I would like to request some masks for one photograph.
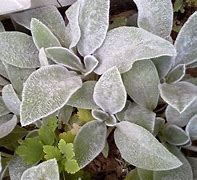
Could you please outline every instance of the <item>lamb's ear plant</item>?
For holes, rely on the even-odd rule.
[[[0,23],[0,82],[2,86],[2,96],[0,100],[0,143],[2,148],[1,157],[2,163],[0,170],[2,169],[1,177],[3,178],[8,170],[11,180],[44,179],[52,180],[65,179],[72,176],[83,179],[86,175],[83,168],[92,162],[102,151],[106,158],[108,153],[111,149],[107,147],[107,139],[110,134],[114,135],[115,143],[125,164],[131,164],[137,168],[131,171],[126,179],[155,180],[163,179],[170,180],[179,179],[190,180],[197,178],[197,174],[191,170],[196,168],[196,158],[187,157],[182,153],[181,149],[197,150],[192,142],[197,139],[197,92],[196,79],[186,76],[186,69],[196,67],[197,61],[197,12],[190,17],[180,31],[174,45],[170,36],[173,20],[173,11],[171,1],[135,0],[138,10],[137,27],[122,26],[109,30],[109,0],[78,0],[67,9],[66,14],[68,21],[67,26],[56,8],[52,6],[43,7],[22,12],[11,15],[12,22],[31,32],[31,36],[21,32],[6,32]],[[13,152],[14,156],[6,152]]]

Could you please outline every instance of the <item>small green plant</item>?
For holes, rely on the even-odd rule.
[[[126,179],[148,179],[153,180],[166,179],[170,180],[179,179],[193,179],[197,177],[194,171],[197,159],[183,154],[181,148],[196,151],[196,146],[192,145],[193,140],[197,140],[197,89],[196,78],[186,76],[186,69],[196,67],[197,59],[197,11],[192,15],[181,29],[174,44],[170,36],[173,22],[173,8],[170,0],[163,1],[143,0],[134,0],[138,9],[137,27],[122,26],[114,28],[108,31],[109,25],[109,0],[78,0],[67,9],[66,14],[68,21],[67,26],[55,6],[49,6],[35,9],[11,15],[12,20],[18,25],[30,30],[32,36],[17,31],[5,32],[2,25],[0,36],[0,73],[2,78],[0,82],[3,86],[0,110],[0,137],[2,142],[2,178],[8,168],[11,180],[37,180],[42,178],[49,180],[80,178],[88,179],[82,169],[93,161],[100,153],[104,153],[106,158],[110,147],[107,140],[108,135],[113,133],[115,142],[122,158],[128,163],[136,167],[127,175]],[[14,146],[4,143],[12,137],[17,127],[20,129],[20,136],[14,140]],[[12,158],[9,153],[5,153],[4,148],[16,153]],[[16,168],[20,165],[20,169]]]

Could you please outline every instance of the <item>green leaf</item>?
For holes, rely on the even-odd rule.
[[[137,168],[137,171],[140,178],[140,180],[153,180],[153,171],[151,171],[143,169]]]
[[[165,126],[161,132],[162,134],[163,139],[167,141],[169,144],[179,146],[187,144],[190,140],[190,138],[185,131],[181,128],[175,125],[171,125],[169,124]]]
[[[104,148],[106,139],[106,135],[107,129],[105,124],[101,122],[97,121],[91,121],[82,126],[75,138],[74,142],[74,146],[75,156],[80,168],[82,168],[86,166],[88,164],[101,153]]]
[[[65,164],[65,171],[66,171],[71,174],[73,174],[80,170],[80,168],[76,160],[72,159],[70,159],[66,161]]]
[[[16,152],[26,163],[31,164],[38,163],[43,157],[43,145],[40,140],[36,137],[34,138],[26,138],[22,143],[16,150]]]
[[[124,180],[141,180],[138,174],[137,169],[133,169],[135,170],[132,170],[129,172]]]
[[[42,180],[40,179],[49,180],[58,180],[60,179],[59,174],[58,165],[56,160],[54,159],[50,159],[52,160],[45,161],[36,166],[34,166],[26,170],[23,174],[21,178],[21,180]]]
[[[165,101],[171,106],[181,113],[188,108],[188,107],[197,97],[197,86],[194,85],[190,83],[182,81],[183,82],[178,82],[174,84],[165,84],[167,83],[161,84],[159,86],[160,94],[163,100]]]
[[[192,140],[197,140],[197,115],[196,115],[192,117],[188,123],[185,130],[186,130],[186,131]]]
[[[0,22],[0,32],[4,32],[5,30],[3,25],[1,21]]]
[[[139,168],[140,168],[148,170],[166,170],[173,169],[178,167],[183,164],[173,155],[161,144],[159,142],[150,132],[139,126],[129,122],[123,121],[118,124],[116,129],[114,133],[115,142],[120,152],[123,159],[124,159],[131,164]]]
[[[87,81],[83,83],[82,87],[75,92],[68,101],[67,104],[68,105],[79,108],[84,109],[97,109],[98,107],[94,101],[93,98],[94,86],[95,88],[96,81]]]
[[[32,123],[55,112],[63,107],[74,92],[76,92],[82,85],[81,79],[70,72],[65,68],[61,66],[57,65],[51,65],[49,66],[44,66],[30,75],[28,79],[25,84],[22,96],[21,115],[21,122],[22,126],[24,126]]]
[[[196,49],[197,45],[197,41],[194,39],[197,38],[197,28],[196,30],[197,22],[197,12],[194,12],[183,26],[180,31],[177,37],[174,45],[175,45],[177,51],[177,55],[175,61],[175,66],[179,64],[184,64],[188,65],[197,61],[197,53]]]
[[[52,47],[61,46],[60,42],[59,41],[47,26],[45,25],[40,21],[34,18],[32,18],[30,26],[31,27],[31,31],[34,42],[37,48],[39,49],[43,47],[45,48]]]
[[[71,160],[75,155],[73,145],[72,143],[67,143],[62,139],[61,139],[58,144],[58,146],[60,150],[61,153],[64,154],[67,159],[67,160]]]
[[[44,158],[47,160],[55,158],[58,162],[61,158],[61,154],[60,151],[56,146],[44,145],[43,148],[43,150],[45,154]]]
[[[80,121],[83,122],[87,122],[93,120],[92,114],[91,114],[90,110],[83,109],[79,109],[78,107],[77,111],[78,109],[77,115]]]
[[[20,113],[20,108],[21,102],[18,97],[12,85],[11,84],[7,84],[9,85],[4,86],[2,90],[2,98],[5,104],[10,111],[11,113],[12,111],[15,115],[19,115]]]
[[[138,10],[138,26],[146,30],[163,38],[166,38],[171,35],[170,34],[172,29],[173,21],[173,8],[171,0],[160,1],[148,0],[134,0],[135,4],[136,3]]]
[[[127,94],[123,83],[122,80],[120,73],[116,67],[113,67],[111,68],[103,74],[97,82],[95,86],[94,91],[93,98],[97,105],[106,112],[111,113],[109,114],[114,114],[121,111],[124,107],[126,103]]]
[[[159,92],[158,85],[160,82],[158,74],[156,69],[152,61],[148,60],[143,60],[134,63],[132,68],[127,72],[123,74],[123,81],[126,88],[127,92],[132,99],[138,104],[147,108],[151,110],[155,109],[157,105],[159,97]]]
[[[83,71],[81,72],[85,71],[82,63],[79,57],[74,54],[73,52],[68,49],[61,47],[53,47],[51,48],[47,48],[46,51],[47,57],[51,59],[56,63],[66,66],[66,67],[72,69],[72,70]]]
[[[94,51],[100,47],[105,39],[109,24],[109,11],[110,1],[108,0],[99,0],[95,1],[89,0],[81,1],[80,2],[80,10],[78,20],[79,20],[79,24],[81,31],[81,36],[79,41],[77,45],[78,50],[81,55],[84,56],[94,53]]]
[[[116,66],[119,70],[122,73],[126,72],[131,69],[132,66],[135,61],[146,59],[154,58],[162,56],[176,56],[176,51],[172,44],[164,39],[159,37],[140,28],[132,27],[128,27],[124,26],[126,27],[121,27],[113,29],[114,30],[109,31],[103,44],[95,53],[95,57],[99,60],[99,66],[94,70],[98,74],[102,74],[108,69],[114,66]]]
[[[67,143],[73,143],[75,136],[71,131],[67,131],[67,132],[60,133],[59,138],[62,139]]]
[[[38,52],[38,51],[35,46],[31,36],[27,35],[23,33],[14,31],[15,32],[6,32],[0,33],[0,47],[1,45],[0,54],[0,60],[3,62],[5,62],[14,66],[22,68],[35,68],[39,67]]]
[[[65,22],[57,8],[55,6],[47,5],[49,6],[45,6],[37,8],[27,10],[22,12],[11,14],[11,19],[13,20],[20,25],[30,30],[30,23],[32,18],[35,18],[39,20],[46,25],[57,38],[58,38],[62,45],[63,45],[66,47],[68,47],[70,43],[70,41],[68,35],[67,33],[66,35],[66,29]]]
[[[50,130],[52,129],[50,129],[46,126],[42,126],[39,130],[38,132],[40,140],[41,140],[43,144],[48,145],[53,145],[53,144],[55,141],[56,136],[55,135],[53,131]]]

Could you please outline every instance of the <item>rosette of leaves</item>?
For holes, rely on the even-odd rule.
[[[34,177],[37,169],[41,172],[36,175],[37,179],[44,176],[49,166],[57,174],[58,165],[53,165],[58,162],[60,156],[65,156],[63,163],[65,169],[71,168],[73,163],[81,169],[87,165],[103,151],[107,149],[107,136],[113,128],[115,142],[123,159],[137,168],[128,174],[130,178],[146,179],[192,179],[197,177],[193,171],[196,158],[191,158],[189,163],[185,156],[181,153],[180,148],[197,149],[191,144],[196,138],[196,110],[197,92],[196,79],[186,76],[186,69],[196,67],[197,61],[196,49],[197,45],[197,12],[193,14],[181,29],[176,40],[173,44],[170,36],[173,22],[173,10],[171,1],[135,0],[138,10],[137,27],[122,26],[108,31],[109,23],[109,0],[78,0],[67,9],[66,14],[68,21],[67,26],[55,7],[49,6],[18,13],[11,16],[15,24],[31,31],[32,36],[19,32],[0,32],[0,58],[2,66],[2,76],[7,80],[9,85],[4,86],[2,92],[2,100],[9,110],[6,115],[10,112],[15,113],[23,127],[33,124],[43,124],[46,118],[53,114],[57,116],[60,124],[67,124],[74,108],[90,110],[92,114],[92,120],[87,120],[77,133],[73,143],[72,156],[66,156],[67,151],[71,145],[62,140],[54,146],[53,138],[47,138],[47,143],[44,147],[44,156],[42,146],[43,141],[36,138],[25,139],[25,143],[20,145],[17,150],[21,157],[24,152],[19,149],[28,146],[28,140],[32,146],[40,142],[40,158],[30,163],[39,163],[43,156],[47,161],[20,172],[21,177],[25,179]],[[59,179],[59,175],[46,178],[50,179]],[[19,108],[13,104],[20,101]]]

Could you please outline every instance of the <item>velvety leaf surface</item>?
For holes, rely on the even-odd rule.
[[[66,67],[71,69],[74,70],[80,71],[84,71],[83,65],[79,57],[74,54],[73,52],[68,49],[61,47],[51,47],[53,48],[48,48],[46,49],[47,57],[51,59],[55,62],[62,65],[66,66]]]
[[[161,84],[159,86],[160,94],[163,100],[165,101],[171,106],[181,113],[188,108],[189,105],[196,99],[197,99],[197,86],[194,85],[190,83],[182,81],[174,84],[165,84],[167,83]]]
[[[6,115],[10,113],[10,112],[6,106],[1,96],[0,98],[0,117]]]
[[[185,64],[187,65],[196,61],[197,61],[197,27],[196,29],[197,23],[197,12],[193,12],[195,13],[191,15],[187,21],[183,26],[180,31],[177,37],[175,42],[175,46],[177,51],[177,55],[175,61],[175,65],[180,64]]]
[[[19,115],[20,113],[20,106],[21,102],[18,97],[14,89],[13,90],[13,86],[11,84],[7,84],[9,85],[4,86],[2,90],[2,98],[5,104],[10,111],[11,113],[12,111],[15,115]]]
[[[109,22],[109,9],[110,1],[108,0],[81,0],[80,6],[79,19],[79,24],[81,31],[81,36],[77,46],[78,50],[82,56],[85,56],[94,53],[94,51],[100,47],[105,39],[107,33]]]
[[[84,58],[84,62],[86,70],[86,73],[84,75],[86,76],[93,72],[96,67],[97,67],[99,63],[97,59],[93,56],[91,55],[86,56]]]
[[[71,106],[69,106],[65,105],[64,107],[59,110],[58,117],[59,122],[62,122],[63,124],[67,124],[70,119],[71,116],[73,111],[73,107]]]
[[[110,118],[108,113],[105,112],[99,109],[94,109],[96,110],[92,110],[92,116],[97,120],[101,121],[105,121],[109,119]]]
[[[79,130],[79,131],[74,141],[74,146],[75,156],[80,168],[82,168],[86,166],[88,164],[95,158],[99,155],[104,148],[105,144],[106,136],[107,129],[105,124],[102,122],[96,121],[92,121],[87,123]]]
[[[0,62],[0,74],[7,79],[9,79],[8,76],[5,65],[4,64],[1,60]]]
[[[30,23],[32,18],[35,18],[39,20],[46,25],[59,40],[63,46],[64,45],[65,47],[69,47],[70,41],[68,35],[67,33],[66,35],[66,29],[64,20],[58,10],[55,6],[52,6],[48,5],[50,6],[45,6],[33,9],[28,10],[21,12],[12,14],[11,17],[14,21],[20,25],[26,27],[24,28],[30,29]]]
[[[190,140],[189,134],[188,136],[187,133],[181,128],[175,125],[171,125],[169,124],[165,126],[162,131],[162,136],[164,139],[165,140],[170,144],[177,146],[179,146],[187,144]]]
[[[54,159],[50,159],[52,160],[45,161],[36,166],[30,168],[26,170],[23,174],[21,178],[21,180],[39,180],[45,178],[43,179],[50,180],[59,180],[59,173],[57,161]]]
[[[1,21],[0,22],[0,32],[4,32],[5,30],[3,25]]]
[[[121,73],[128,71],[132,66],[135,61],[146,59],[154,58],[162,56],[175,56],[176,54],[175,49],[171,43],[149,32],[139,28],[133,27],[120,27],[112,30],[108,32],[105,40],[103,44],[95,53],[95,55],[99,62],[99,66],[96,68],[95,72],[98,74],[102,74],[108,69],[114,66],[118,66],[117,67]]]
[[[75,92],[68,101],[67,104],[68,105],[79,108],[84,109],[97,109],[98,107],[94,101],[93,98],[94,86],[95,88],[96,81],[87,81],[83,83],[82,87]]]
[[[126,180],[141,180],[138,174],[137,169],[133,169],[135,170],[131,170],[127,175],[125,179]]]
[[[46,53],[44,48],[40,48],[42,49],[39,49],[39,57],[40,65],[43,66],[49,65],[48,59],[47,58]]]
[[[34,18],[31,21],[30,28],[31,26],[31,31],[33,39],[34,42],[37,48],[39,49],[43,47],[45,48],[52,47],[61,46],[60,42],[59,41],[56,36],[52,33],[50,29],[40,21]]]
[[[135,4],[136,3],[138,10],[138,26],[163,38],[166,38],[171,35],[170,34],[172,29],[173,21],[173,8],[171,0],[160,1],[154,0],[134,0]]]
[[[6,119],[0,122],[0,138],[2,138],[6,136],[13,131],[17,123],[17,117],[15,115],[10,119]]]
[[[194,180],[196,180],[197,178],[197,158],[193,157],[187,157],[188,160],[192,168],[193,172]]]
[[[97,82],[95,86],[94,91],[93,98],[97,105],[106,112],[113,114],[114,114],[121,111],[124,107],[126,103],[127,94],[123,83],[122,80],[120,73],[116,67],[113,67],[111,68],[103,74]]]
[[[0,33],[0,48],[1,46],[0,53],[0,60],[7,63],[17,67],[24,68],[35,68],[39,67],[38,52],[38,51],[35,46],[31,36],[25,34],[20,32],[14,32],[10,31],[12,32],[6,32]]]
[[[10,82],[1,76],[0,77],[0,86],[4,86],[10,83]]]
[[[147,108],[151,110],[155,109],[157,105],[159,97],[159,92],[158,85],[160,82],[158,74],[156,69],[152,61],[148,60],[144,60],[136,62],[135,62],[132,67],[129,71],[123,74],[123,81],[126,88],[127,92],[132,99],[138,104]]]
[[[148,131],[153,132],[155,125],[155,120],[156,114],[153,112],[142,106],[138,105],[134,103],[130,103],[126,111],[125,111],[123,120],[128,121],[132,123],[134,123],[143,127],[148,130]]]
[[[75,76],[71,73],[65,68],[61,66],[57,65],[53,65],[49,66],[45,66],[31,74],[25,84],[22,96],[21,115],[21,122],[22,126],[30,124],[41,118],[49,115],[62,108],[66,104],[68,100],[74,92],[78,90],[82,85],[81,79],[79,77]]]
[[[118,124],[117,123],[117,128],[114,133],[115,142],[117,146],[120,151],[122,158],[124,159],[131,164],[137,167],[148,170],[167,170],[175,168],[180,166],[182,163],[173,155],[161,144],[159,142],[150,132],[139,126],[129,122],[123,121]]]
[[[179,160],[184,164],[179,167],[178,168],[167,171],[155,171],[154,174],[154,179],[152,180],[193,180],[193,176],[191,167],[189,163],[185,157],[180,151],[177,147],[168,145],[167,147],[169,151],[179,158]]]
[[[163,128],[165,123],[165,119],[164,119],[160,117],[156,117],[155,120],[155,125],[153,134],[154,136],[158,135],[158,134]]]
[[[197,115],[196,115],[192,117],[186,127],[186,131],[191,138],[193,140],[197,140]]]
[[[188,107],[188,108],[181,113],[180,113],[175,109],[172,107],[168,105],[165,112],[166,118],[168,123],[177,125],[181,127],[182,127],[186,126],[191,118],[196,114],[197,114],[197,100],[193,101]]]

